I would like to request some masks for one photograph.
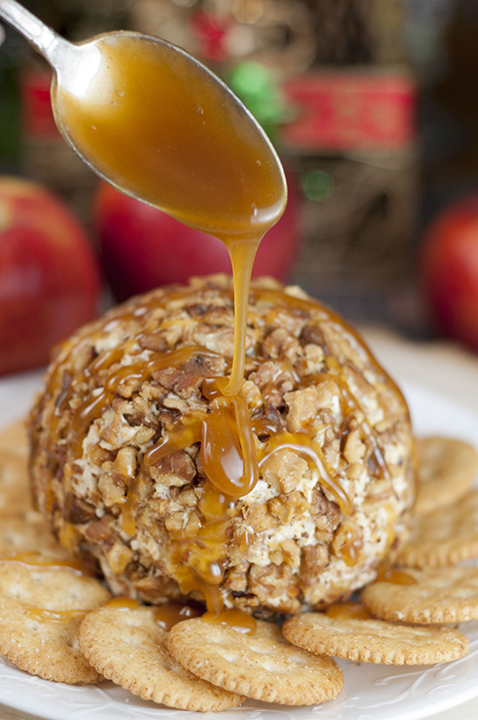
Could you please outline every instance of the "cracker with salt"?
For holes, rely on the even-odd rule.
[[[109,604],[89,614],[82,623],[79,635],[80,646],[85,656],[93,666],[107,678],[145,699],[179,709],[201,711],[218,711],[240,705],[245,698],[235,693],[228,692],[202,680],[183,668],[173,657],[167,647],[168,631],[160,627],[155,620],[155,608],[144,606],[130,607],[126,602],[123,607],[114,600]]]
[[[27,460],[14,454],[4,452],[0,452],[0,517],[11,516],[25,512],[32,509],[32,505],[29,485],[27,465]]]
[[[318,657],[297,648],[286,641],[277,625],[258,620],[255,633],[249,636],[223,624],[211,624],[196,618],[179,623],[172,628],[169,635],[169,648],[176,659],[185,667],[198,676],[223,688],[263,701],[291,705],[310,705],[331,700],[339,694],[343,686],[343,673],[331,658]]]
[[[9,558],[26,553],[39,553],[49,557],[62,559],[67,557],[67,553],[60,545],[52,533],[48,522],[36,512],[32,511],[21,516],[5,517],[0,517],[0,559]]]
[[[86,661],[78,646],[78,629],[85,614],[108,601],[111,595],[99,581],[72,568],[60,565],[32,565],[15,561],[1,561],[0,566],[0,654],[6,657],[21,669],[45,679],[72,684],[81,684],[97,682],[102,678]]]
[[[478,557],[478,490],[468,492],[454,504],[422,515],[412,517],[411,534],[407,543],[400,551],[396,560],[397,564],[412,567],[436,567],[450,565],[469,559]]]
[[[414,510],[415,514],[423,514],[453,503],[468,491],[478,471],[478,454],[474,447],[467,443],[460,440],[437,436],[419,438],[417,444],[419,460],[417,495]]]
[[[291,642],[311,652],[326,655],[336,656],[354,661],[400,665],[412,665],[433,664],[453,661],[467,654],[469,644],[467,638],[457,630],[436,626],[430,627],[392,624],[381,620],[368,619],[332,618],[323,613],[316,612],[297,615],[285,622],[283,629],[284,636]]]
[[[25,420],[18,420],[0,430],[0,453],[6,452],[26,460],[29,454],[29,444]]]
[[[408,568],[406,572],[415,580],[415,584],[397,584],[392,582],[378,581],[367,586],[361,593],[361,600],[369,611],[376,617],[390,621],[398,621],[427,624],[438,623],[452,623],[478,619],[478,567],[453,567],[416,569]]]

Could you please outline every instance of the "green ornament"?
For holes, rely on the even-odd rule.
[[[273,142],[276,137],[278,125],[285,121],[288,115],[285,102],[279,87],[279,83],[274,73],[260,63],[248,61],[237,65],[227,74],[225,79],[231,88],[255,117]]]

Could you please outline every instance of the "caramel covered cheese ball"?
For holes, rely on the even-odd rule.
[[[413,438],[407,406],[398,388],[376,362],[359,336],[339,317],[295,287],[283,287],[268,278],[252,282],[248,315],[245,376],[240,396],[223,398],[212,378],[229,376],[232,361],[234,325],[232,279],[222,275],[192,279],[187,287],[170,286],[131,299],[80,330],[58,349],[31,413],[31,479],[34,501],[49,520],[62,545],[78,557],[95,557],[113,593],[155,603],[169,599],[207,599],[208,607],[236,607],[263,618],[300,611],[303,606],[321,608],[374,580],[379,563],[395,554],[405,541],[414,492]]]

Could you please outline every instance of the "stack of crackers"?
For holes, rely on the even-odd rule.
[[[452,661],[467,654],[469,640],[451,624],[478,618],[478,567],[458,563],[478,557],[478,491],[470,489],[478,468],[478,455],[472,447],[458,440],[430,436],[419,441],[420,479],[411,539],[399,556],[399,567],[382,572],[381,579],[363,589],[358,602],[333,606],[324,612],[303,613],[287,620],[283,626],[258,620],[256,632],[247,634],[227,624],[204,622],[200,617],[184,620],[167,631],[157,623],[155,607],[113,600],[103,583],[69,558],[53,537],[45,520],[31,508],[27,468],[28,446],[24,427],[20,422],[0,434],[0,654],[25,671],[48,680],[73,684],[95,683],[108,678],[137,695],[175,708],[199,711],[218,711],[239,705],[249,698],[289,705],[310,705],[329,701],[341,692],[345,678],[332,656],[365,662],[392,664],[430,664]]]

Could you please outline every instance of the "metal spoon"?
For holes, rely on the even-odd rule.
[[[67,142],[94,171],[122,191],[157,206],[186,223],[220,237],[260,235],[276,222],[284,208],[287,194],[283,170],[274,149],[258,123],[226,85],[195,59],[179,48],[157,38],[121,31],[105,34],[79,44],[66,41],[14,0],[0,0],[0,15],[28,39],[35,49],[45,57],[54,70],[51,98],[56,124]]]

